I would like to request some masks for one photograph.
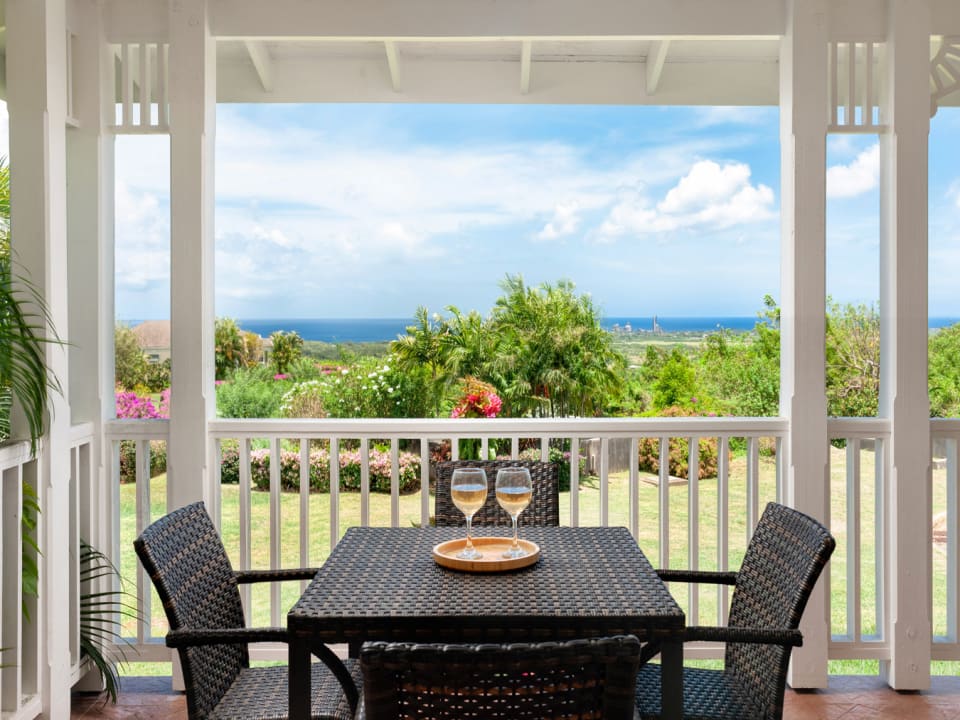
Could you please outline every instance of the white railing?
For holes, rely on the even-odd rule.
[[[223,468],[212,511],[224,534],[224,541],[237,568],[318,566],[348,526],[362,524],[404,526],[430,522],[433,499],[428,482],[432,451],[445,441],[456,458],[462,440],[469,440],[485,458],[494,452],[516,458],[525,450],[542,459],[576,446],[583,460],[569,466],[569,491],[561,494],[561,523],[572,525],[626,525],[654,564],[661,567],[737,568],[764,502],[782,497],[781,441],[788,429],[785,418],[681,418],[524,420],[213,420],[209,425],[211,467]],[[830,419],[829,525],[839,541],[829,576],[832,628],[830,659],[889,660],[884,574],[888,422],[881,419]],[[957,449],[960,445],[960,421],[932,421],[933,445],[946,448],[946,460],[934,463],[934,512],[945,512],[944,541],[934,548],[934,579],[946,601],[938,604],[935,586],[935,659],[959,659]],[[135,487],[116,492],[115,507],[129,507],[135,516],[124,521],[121,541],[125,548],[150,521],[167,511],[162,479],[150,480],[151,444],[168,438],[167,421],[118,421],[108,424],[107,440],[114,447],[113,477],[117,477],[119,440],[132,441],[136,449]],[[123,573],[136,580],[139,611],[153,622],[139,626],[136,640],[143,660],[167,660],[170,656],[160,642],[166,626],[147,580],[129,554]],[[244,590],[245,607],[254,622],[277,625],[302,588],[301,583]],[[674,586],[690,623],[723,622],[730,598],[727,590]],[[676,468],[699,467],[702,481],[691,484],[670,472],[670,455]],[[720,648],[706,645],[688,650],[690,657],[717,657]],[[641,452],[657,461],[657,472],[639,471]]]
[[[958,603],[960,571],[960,554],[958,550],[958,531],[960,527],[960,516],[958,512],[958,449],[960,445],[960,419],[937,419],[931,421],[931,435],[933,452],[932,465],[932,513],[933,541],[931,563],[933,583],[932,591],[933,639],[932,657],[936,660],[960,660],[960,607]]]
[[[831,560],[828,577],[832,634],[829,650],[830,659],[886,660],[890,658],[889,644],[884,634],[886,620],[884,559],[886,554],[886,452],[889,436],[889,421],[875,418],[839,418],[828,421],[830,446],[827,496],[829,500],[828,523],[838,543]]]
[[[25,484],[38,491],[38,460],[31,456],[29,442],[19,442],[0,448],[0,531],[2,535],[0,547],[0,647],[4,649],[0,657],[0,713],[5,718],[33,718],[41,712],[40,687],[40,661],[39,610],[36,598],[24,593],[23,578],[23,558],[22,513]],[[41,561],[28,545],[26,551],[35,563]],[[29,615],[29,622],[24,617],[24,609]]]

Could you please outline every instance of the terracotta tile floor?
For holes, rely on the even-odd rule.
[[[960,677],[935,677],[931,690],[917,693],[898,693],[889,689],[875,677],[831,677],[829,690],[801,692],[787,691],[784,719],[789,720],[905,720],[960,720]],[[74,696],[72,718],[99,718],[147,720],[185,720],[187,716],[183,695],[172,691],[170,677],[151,678],[125,678],[121,695],[116,706],[105,704],[99,697],[86,694]]]

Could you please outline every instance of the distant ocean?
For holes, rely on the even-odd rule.
[[[276,331],[296,331],[304,340],[339,343],[382,342],[396,339],[398,335],[405,335],[406,327],[413,324],[413,318],[338,319],[315,318],[311,319],[240,319],[236,322],[244,330],[266,337]],[[655,319],[663,332],[711,332],[722,328],[735,331],[750,331],[757,322],[756,316],[698,317],[681,317],[659,316]],[[602,320],[602,325],[609,330],[629,328],[633,332],[652,332],[654,325],[654,317],[607,317]],[[960,318],[930,318],[929,326],[932,330],[959,322]]]

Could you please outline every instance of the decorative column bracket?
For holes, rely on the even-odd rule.
[[[115,84],[120,113],[116,123],[109,127],[117,134],[167,134],[169,130],[168,67],[169,43],[123,43],[114,46],[115,64]]]
[[[934,116],[938,109],[940,100],[950,94],[960,90],[960,36],[944,36],[938,51],[931,61],[930,71],[931,75],[931,99],[930,118]]]
[[[874,134],[886,131],[886,125],[881,123],[882,115],[879,89],[882,81],[878,69],[885,53],[885,42],[832,41],[828,45],[829,87],[828,132]]]

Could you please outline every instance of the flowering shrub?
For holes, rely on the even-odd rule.
[[[495,387],[468,375],[462,382],[461,395],[451,413],[451,418],[495,418],[500,411],[502,406],[502,399],[497,395]]]
[[[292,418],[325,418],[327,414],[324,408],[323,396],[324,392],[324,382],[317,380],[312,380],[296,384],[283,395],[280,406],[280,413],[283,417]]]
[[[684,437],[673,437],[669,439],[668,461],[670,476],[688,479],[689,440]],[[717,477],[718,453],[717,438],[699,438],[699,458],[698,479]],[[654,473],[659,473],[659,438],[644,438],[639,440],[639,469]],[[659,415],[664,417],[715,416],[715,413],[701,413],[673,406],[662,411]]]
[[[142,397],[132,392],[115,392],[116,417],[119,419],[157,419],[161,417],[150,398]]]
[[[130,440],[120,441],[120,483],[132,483],[136,481],[136,452],[137,442]],[[167,443],[162,440],[151,440],[149,444],[150,452],[150,477],[152,478],[167,472]]]
[[[390,452],[374,449],[369,452],[371,491],[389,492],[391,483]],[[310,452],[310,489],[315,492],[330,492],[330,455],[328,449],[317,449]],[[340,490],[359,490],[361,473],[360,450],[342,450],[339,454]],[[420,457],[412,453],[399,453],[399,492],[408,493],[419,489]],[[285,490],[300,490],[300,452],[281,450],[280,469],[281,488]],[[254,484],[259,490],[268,490],[270,486],[270,468],[271,456],[269,450],[259,449],[251,452],[251,477]],[[222,482],[235,482],[239,475],[239,461],[234,450],[226,450],[224,454],[224,463],[221,467]],[[232,474],[235,462],[237,470],[236,475]]]
[[[427,411],[426,400],[429,395],[424,377],[421,373],[405,372],[395,367],[391,359],[363,358],[346,367],[328,368],[330,372],[323,371],[317,391],[322,398],[322,406],[326,416],[342,418],[378,417],[382,418],[413,417],[424,417]]]

